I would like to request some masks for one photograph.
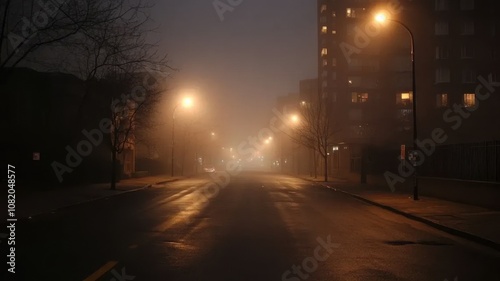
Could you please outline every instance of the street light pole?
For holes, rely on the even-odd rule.
[[[171,137],[172,135],[171,150],[171,175],[173,178],[174,174],[174,157],[175,139],[175,113],[180,103],[174,107],[174,108],[172,116],[172,130]]]
[[[192,100],[189,98],[184,98],[184,100],[178,103],[174,108],[172,114],[172,140],[171,145],[172,143],[171,152],[171,175],[173,178],[174,174],[174,159],[175,139],[175,115],[177,108],[181,105],[185,106],[186,107],[190,107],[192,103]]]
[[[413,151],[417,154],[417,136],[418,138],[417,131],[417,118],[416,107],[417,101],[415,69],[415,45],[414,36],[412,32],[409,27],[400,21],[393,19],[389,19],[382,15],[378,15],[376,19],[380,22],[387,20],[394,22],[402,26],[408,33],[410,37],[411,41],[411,51],[412,73],[412,99],[413,97],[412,106],[413,128]],[[414,175],[413,198],[415,200],[419,200],[418,184],[417,169],[417,160],[413,159],[414,167]],[[419,155],[414,155],[415,158]]]

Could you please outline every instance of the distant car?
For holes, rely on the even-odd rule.
[[[215,168],[213,167],[205,167],[204,170],[205,172],[210,173],[211,173],[215,172]]]

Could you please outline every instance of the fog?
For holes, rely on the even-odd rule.
[[[215,114],[216,126],[229,144],[238,144],[250,135],[254,135],[268,122],[277,96],[298,92],[298,80],[315,77],[317,72],[316,57],[316,3],[312,1],[265,1],[261,1],[244,1],[232,11],[224,11],[222,21],[211,1],[157,1],[152,17],[159,26],[155,35],[167,51],[172,65],[180,70],[174,77],[180,89],[195,87],[207,103],[199,106],[211,107],[210,111]]]

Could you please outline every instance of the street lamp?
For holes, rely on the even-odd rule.
[[[410,36],[411,44],[411,51],[412,73],[412,83],[413,101],[412,105],[413,123],[413,149],[416,154],[417,148],[417,116],[416,109],[417,97],[416,90],[415,67],[415,47],[414,36],[410,29],[405,24],[400,21],[393,19],[387,18],[386,14],[380,13],[375,16],[375,21],[382,23],[386,21],[394,22],[400,25],[407,31]],[[416,159],[413,160],[414,166],[414,175],[413,200],[419,200],[418,190],[418,186],[417,169]]]
[[[187,97],[180,102],[175,106],[172,115],[172,131],[171,160],[171,175],[173,178],[174,174],[174,158],[175,140],[175,113],[179,106],[184,106],[182,107],[188,108],[192,106],[193,102],[191,98]]]

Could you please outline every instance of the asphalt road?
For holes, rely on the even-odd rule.
[[[306,181],[288,176],[249,172],[224,178],[228,183],[217,189],[209,177],[184,180],[75,206],[18,223],[17,235],[16,272],[17,280],[99,280],[103,281],[140,280],[216,280],[220,281],[323,280],[500,280],[500,257],[498,253],[450,236],[419,223]]]

